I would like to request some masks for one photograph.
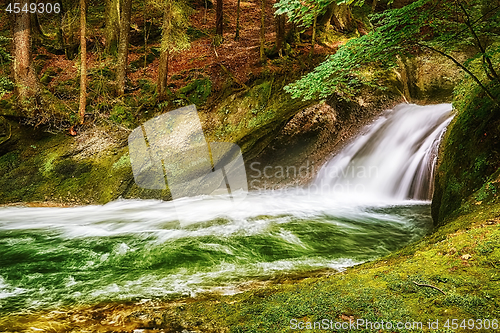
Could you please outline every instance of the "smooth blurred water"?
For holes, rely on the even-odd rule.
[[[106,205],[71,208],[0,208],[0,303],[2,312],[106,301],[189,295],[215,287],[230,286],[244,281],[272,277],[278,274],[324,268],[342,268],[386,254],[423,236],[431,226],[428,204],[418,203],[367,207],[346,205],[308,197],[286,196],[280,198],[249,195],[239,211],[224,211],[228,201],[212,198],[197,198],[186,200],[181,210],[168,202],[135,200],[131,201],[117,201]]]
[[[451,104],[444,104],[424,106],[409,104],[401,104],[381,117],[365,129],[363,133],[342,151],[329,161],[321,170],[313,185],[325,191],[340,192],[357,200],[361,197],[368,199],[376,198],[378,200],[409,199],[428,200],[432,198],[434,169],[437,157],[440,139],[453,117]]]
[[[200,292],[222,287],[228,292],[242,282],[269,278],[285,274],[324,268],[342,269],[386,254],[420,238],[432,229],[429,201],[410,201],[412,190],[405,196],[399,188],[415,188],[402,181],[415,183],[415,177],[400,177],[395,181],[384,172],[384,181],[372,178],[350,180],[367,185],[363,196],[355,192],[311,191],[311,187],[283,192],[249,193],[246,198],[235,206],[222,197],[207,196],[181,199],[175,203],[149,200],[119,200],[106,205],[63,208],[0,207],[0,313],[50,308],[66,305],[87,304],[104,301],[134,300],[194,295]],[[377,161],[378,165],[391,166],[394,162],[399,166],[415,154],[424,158],[433,158],[429,150],[435,148],[449,115],[440,107],[428,122],[408,121],[413,115],[409,111],[402,117],[397,109],[368,127],[363,134],[326,166],[315,181],[345,182],[346,178],[332,180],[324,177],[326,171],[350,165],[370,167],[369,161]],[[396,129],[411,134],[416,131],[414,142],[421,142],[418,148],[405,142],[406,135],[393,136]],[[394,147],[394,140],[413,150],[413,154],[389,153]],[[430,187],[429,172],[419,184]],[[413,107],[419,119],[430,116]],[[380,130],[385,126],[387,139]],[[421,173],[422,168],[415,168],[414,173]],[[394,190],[395,182],[401,185]],[[430,128],[422,128],[425,122]]]

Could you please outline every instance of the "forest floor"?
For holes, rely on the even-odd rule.
[[[224,4],[224,26],[223,43],[215,48],[213,41],[215,22],[215,8],[204,9],[203,1],[194,2],[194,12],[189,16],[190,27],[187,31],[191,41],[188,49],[174,54],[169,64],[169,86],[174,90],[183,86],[197,75],[208,76],[212,83],[213,91],[223,89],[228,75],[232,75],[237,85],[245,85],[265,73],[302,72],[307,71],[326,55],[333,52],[334,48],[317,44],[314,51],[316,60],[311,63],[305,61],[311,46],[309,42],[299,43],[293,48],[294,56],[292,61],[281,59],[275,55],[264,64],[260,60],[259,52],[260,40],[260,4],[256,2],[241,1],[240,26],[240,38],[235,41],[237,0],[226,0]],[[144,68],[142,60],[160,47],[161,13],[146,6],[141,2],[136,2],[133,10],[129,64],[133,63],[140,64],[138,68],[129,68],[128,80],[130,86],[137,86],[139,80],[148,80],[155,83],[157,79],[159,58],[158,53],[154,54],[154,60],[148,59]],[[41,44],[36,42],[33,55],[40,79],[51,70],[58,69],[58,74],[47,84],[47,88],[54,94],[55,87],[66,81],[77,80],[79,76],[79,57],[70,60],[63,54],[52,54],[45,41]],[[88,55],[87,64],[89,73],[104,68],[114,68],[115,58],[103,54],[105,38],[103,34],[104,10],[104,2],[92,0],[89,5],[89,14],[93,19],[89,20]],[[265,30],[266,50],[272,50],[276,38],[273,2],[266,2]],[[57,20],[50,16],[40,16],[40,22],[48,38],[55,38]],[[0,33],[6,37],[9,33],[8,16],[3,10],[0,14]],[[0,74],[8,72],[8,66],[0,66]],[[77,34],[66,38],[76,40]],[[339,40],[346,39],[339,34]],[[230,74],[220,67],[226,67]],[[4,98],[11,98],[8,93]],[[339,42],[332,46],[338,46]]]

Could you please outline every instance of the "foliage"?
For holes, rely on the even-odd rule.
[[[487,199],[497,199],[496,188],[492,188],[491,184],[496,186],[500,169],[499,159],[500,143],[496,134],[500,126],[499,110],[478,86],[466,80],[457,88],[454,106],[458,112],[442,141],[443,152],[437,170],[437,174],[433,204],[433,218],[441,224],[449,216],[458,213],[463,205],[463,200],[477,191],[473,205],[480,204]],[[490,84],[489,88],[496,95],[500,94],[500,87]]]
[[[130,111],[130,108],[125,106],[119,105],[115,105],[113,108],[112,112],[110,114],[110,120],[111,120],[119,124],[122,124],[130,128],[132,128],[136,126],[135,120],[133,115]]]
[[[323,98],[336,92],[348,98],[356,92],[356,87],[363,79],[359,69],[369,64],[374,64],[386,67],[395,66],[399,55],[410,56],[422,48],[430,49],[447,57],[455,62],[456,60],[449,53],[459,47],[468,47],[475,46],[477,51],[474,56],[463,64],[455,63],[460,66],[466,71],[471,60],[482,58],[484,64],[483,69],[488,73],[488,77],[493,76],[493,70],[487,65],[488,59],[500,52],[498,47],[493,47],[493,42],[499,38],[500,13],[499,6],[495,7],[483,0],[472,0],[466,3],[460,1],[418,0],[402,8],[389,10],[373,16],[372,20],[375,27],[374,31],[357,39],[349,41],[312,72],[285,89],[295,98],[300,97],[306,100],[318,97]],[[470,71],[469,75],[474,77],[478,75]]]
[[[294,23],[301,27],[310,27],[313,23],[315,17],[324,13],[328,7],[334,3],[339,4],[343,4],[361,6],[364,4],[364,0],[308,0],[304,1],[298,0],[281,0],[273,6],[276,8],[275,16],[286,14],[289,19],[289,21]]]
[[[3,46],[1,45],[2,43],[10,41],[12,39],[1,36],[0,37],[0,66],[11,61],[12,57],[11,56]],[[0,98],[2,98],[6,93],[11,91],[14,89],[14,85],[12,81],[7,77],[3,76],[0,76]]]
[[[0,65],[2,65],[5,63],[9,62],[12,58],[10,54],[7,51],[1,44],[5,42],[10,42],[11,38],[3,37],[5,36],[0,36]]]
[[[14,88],[14,84],[9,78],[5,77],[1,76],[3,77],[0,77],[0,98],[1,98],[7,93],[13,90]]]
[[[176,1],[174,0],[163,1],[155,0],[150,0],[150,3],[159,10],[164,11],[169,9],[171,10],[169,26],[169,34],[162,33],[161,51],[166,51],[170,53],[177,52],[188,49],[190,46],[190,39],[187,30],[190,25],[189,18],[193,11],[194,10],[181,0]]]

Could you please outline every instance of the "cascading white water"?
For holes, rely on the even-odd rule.
[[[400,200],[409,199],[430,200],[433,189],[432,185],[434,168],[440,139],[446,128],[453,118],[451,104],[424,106],[409,104],[398,106],[392,110],[388,110],[385,115],[366,128],[365,133],[359,136],[349,145],[325,165],[320,171],[313,186],[320,189],[323,194],[327,191],[338,197],[355,198],[359,200],[363,198],[379,200]]]

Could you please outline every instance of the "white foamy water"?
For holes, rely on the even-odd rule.
[[[362,134],[323,167],[313,185],[324,193],[330,192],[338,196],[346,196],[352,201],[374,200],[385,201],[411,199],[430,200],[433,192],[432,184],[439,143],[442,135],[453,118],[451,104],[445,104],[426,106],[405,104],[397,106],[394,110],[388,110],[385,115],[366,128]]]
[[[328,215],[334,215],[345,219],[374,218],[382,217],[378,213],[366,212],[364,206],[379,207],[406,204],[422,204],[422,201],[370,201],[362,204],[342,201],[322,194],[299,194],[292,191],[278,195],[271,193],[250,193],[243,202],[231,206],[225,198],[205,197],[185,198],[176,203],[153,200],[118,200],[102,206],[87,206],[67,208],[39,208],[5,207],[0,208],[0,230],[54,229],[63,230],[66,237],[86,237],[97,236],[101,237],[125,234],[153,233],[165,240],[170,239],[208,235],[228,236],[242,231],[249,235],[261,233],[270,223],[269,216],[278,217],[273,219],[271,223],[287,223],[291,217],[305,219]],[[219,217],[232,222],[191,229],[189,227],[198,223],[218,219]],[[394,222],[404,223],[403,219],[393,219]]]

